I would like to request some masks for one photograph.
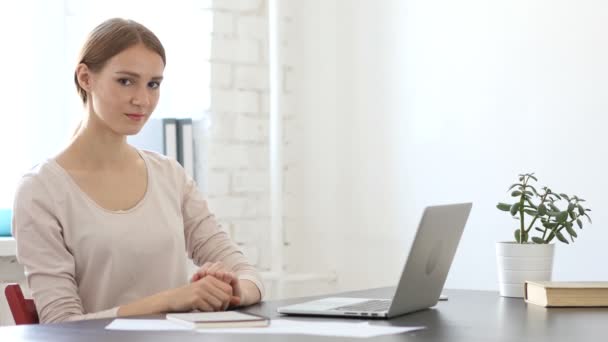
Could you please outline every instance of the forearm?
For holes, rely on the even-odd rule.
[[[240,279],[240,283],[242,295],[240,306],[245,306],[254,304],[258,303],[261,299],[261,295],[260,291],[255,283],[249,280],[245,279]]]
[[[170,311],[169,306],[170,295],[169,291],[164,291],[159,293],[158,293],[135,301],[119,307],[117,314],[118,317],[132,316],[137,315],[156,314]]]

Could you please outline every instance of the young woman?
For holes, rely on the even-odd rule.
[[[104,22],[92,31],[82,49],[80,61],[75,72],[75,83],[87,112],[69,145],[56,156],[38,165],[22,178],[14,201],[13,234],[17,242],[17,259],[23,266],[42,323],[192,310],[213,311],[224,310],[230,306],[255,304],[262,299],[263,288],[260,276],[214,219],[195,184],[176,161],[152,152],[138,150],[127,143],[126,136],[139,133],[158,103],[161,82],[166,61],[164,48],[152,32],[140,24],[129,20],[111,19]],[[186,253],[200,268],[188,283]]]

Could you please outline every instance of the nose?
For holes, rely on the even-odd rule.
[[[137,90],[135,91],[131,100],[132,104],[138,106],[142,107],[146,107],[149,106],[151,101],[150,96],[146,87],[137,87]]]

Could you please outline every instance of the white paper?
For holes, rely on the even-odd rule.
[[[177,313],[167,314],[166,317],[170,317],[179,319],[187,321],[206,322],[229,321],[249,321],[253,319],[259,319],[258,317],[236,311],[226,311],[222,312],[201,312],[181,313]]]
[[[280,319],[278,320],[272,320],[270,326],[266,327],[240,328],[216,328],[198,329],[197,332],[204,334],[290,334],[343,337],[364,338],[408,332],[426,328],[421,326],[413,327],[405,327],[373,325],[366,321],[353,323],[349,322],[296,321]],[[187,330],[193,330],[189,328],[166,320],[152,319],[116,319],[105,328],[109,330],[152,331]]]
[[[110,330],[118,330],[141,331],[158,331],[181,330],[193,330],[190,328],[170,321],[157,319],[114,319],[110,324],[105,327],[105,329]]]
[[[198,329],[197,332],[202,333],[214,334],[218,333],[227,334],[290,334],[343,337],[364,338],[408,332],[426,328],[421,326],[415,327],[405,327],[374,325],[369,324],[369,322],[358,322],[354,323],[346,322],[299,321],[279,319],[280,320],[272,320],[270,326],[266,327],[214,329]]]

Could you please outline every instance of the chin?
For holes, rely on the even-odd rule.
[[[122,132],[121,133],[128,136],[136,135],[141,131],[142,127],[138,127],[140,128],[133,129],[129,129]]]

